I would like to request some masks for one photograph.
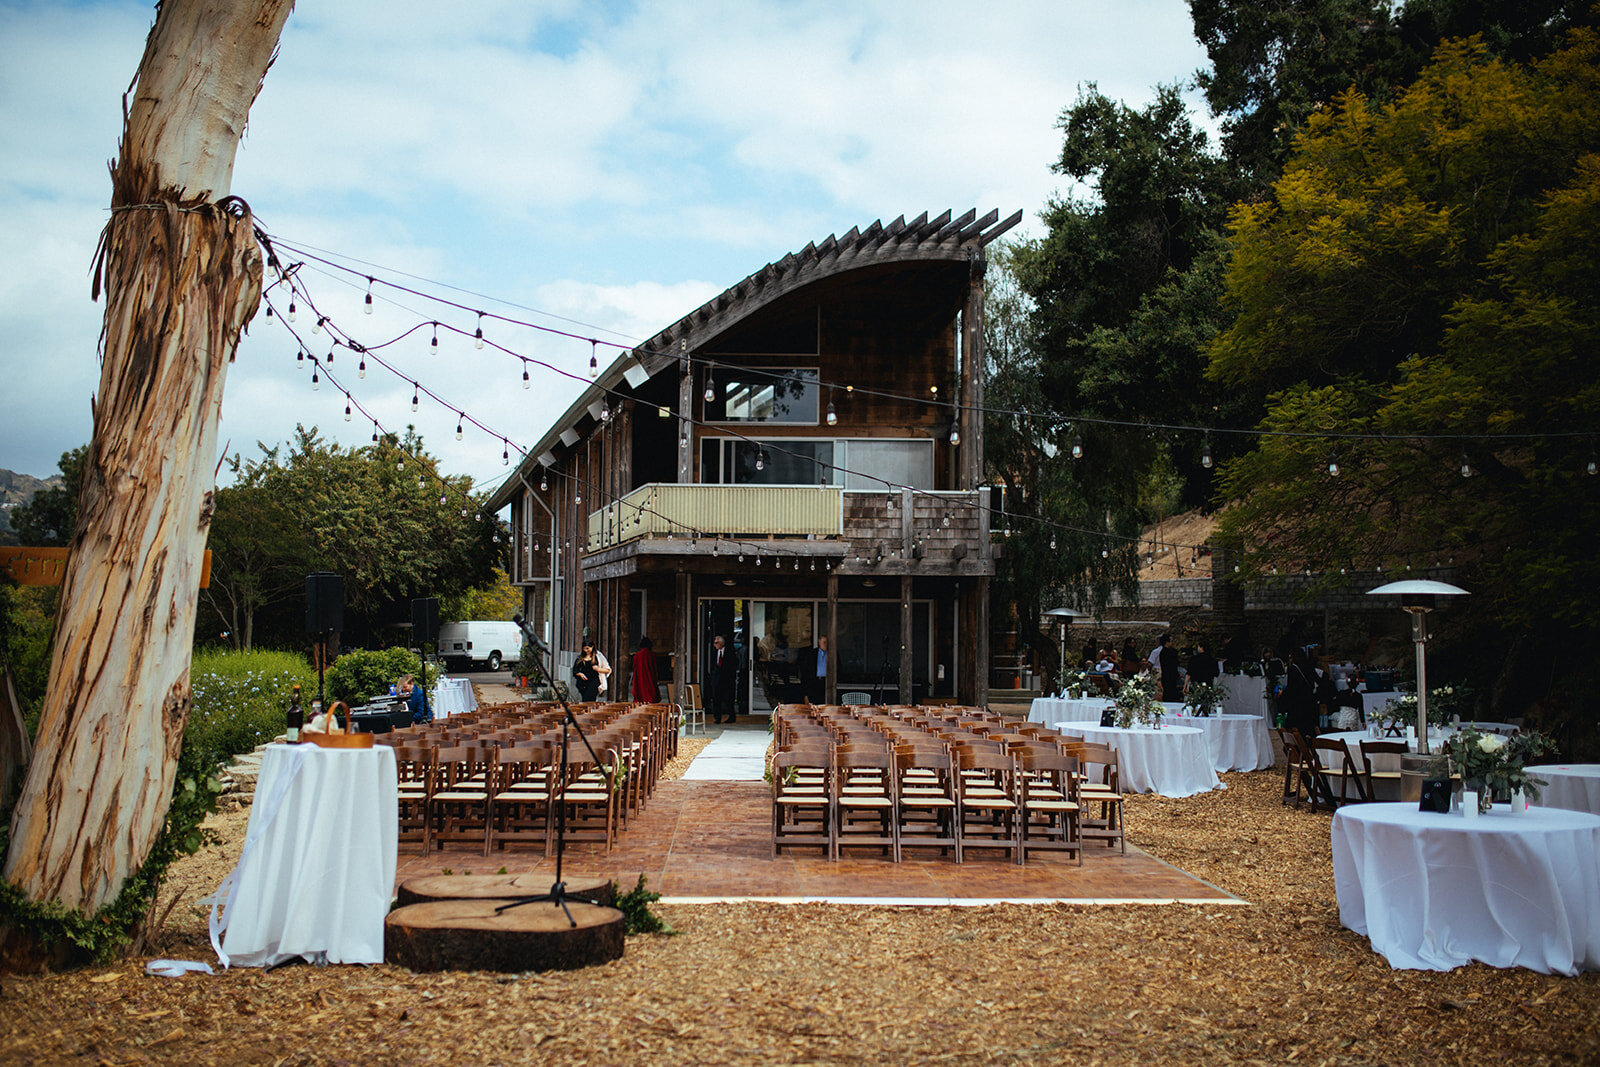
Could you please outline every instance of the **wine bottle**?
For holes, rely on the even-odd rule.
[[[290,743],[298,743],[304,719],[300,696],[300,685],[294,685],[287,715],[286,741]]]

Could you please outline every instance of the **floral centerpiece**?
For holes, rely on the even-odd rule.
[[[1185,705],[1189,708],[1192,715],[1200,717],[1210,716],[1217,712],[1223,702],[1224,694],[1220,686],[1211,682],[1203,683],[1195,682],[1190,684],[1185,700]]]
[[[1088,688],[1087,676],[1090,672],[1084,669],[1068,666],[1063,668],[1061,678],[1063,691],[1069,699],[1079,699]]]
[[[1147,672],[1126,680],[1114,699],[1115,721],[1118,728],[1128,728],[1135,725],[1157,725],[1164,711],[1158,696],[1158,680],[1156,674]]]
[[[1456,717],[1468,718],[1472,716],[1475,701],[1471,689],[1464,685],[1447,685],[1429,690],[1427,719],[1430,726],[1441,727],[1448,724]],[[1387,723],[1397,723],[1403,726],[1416,726],[1418,701],[1416,694],[1407,694],[1392,703],[1385,709],[1368,717]]]
[[[1493,795],[1509,796],[1522,791],[1531,800],[1537,800],[1544,781],[1527,775],[1524,768],[1529,760],[1548,754],[1554,750],[1553,742],[1545,735],[1536,732],[1520,733],[1509,738],[1467,727],[1446,740],[1446,746],[1455,770],[1460,774],[1464,786],[1478,792],[1480,812],[1489,810]]]

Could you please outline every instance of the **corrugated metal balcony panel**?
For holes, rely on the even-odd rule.
[[[612,505],[589,514],[589,550],[645,536],[686,535],[692,531],[703,535],[839,537],[843,529],[842,490],[834,487],[693,485],[655,483],[638,488]]]

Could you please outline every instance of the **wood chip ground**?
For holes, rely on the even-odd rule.
[[[517,976],[476,973],[414,974],[392,966],[235,971],[174,979],[144,976],[143,962],[154,955],[213,961],[196,899],[215,887],[237,856],[248,813],[234,810],[213,820],[222,841],[180,865],[171,882],[184,896],[149,954],[110,966],[58,976],[5,978],[0,994],[0,1063],[455,1064],[1450,1064],[1600,1063],[1600,975],[1565,978],[1475,965],[1444,974],[1396,971],[1337,921],[1326,815],[1283,809],[1277,801],[1281,778],[1261,772],[1223,775],[1229,789],[1190,799],[1128,798],[1129,836],[1154,854],[1252,902],[1252,906],[1181,906],[918,908],[756,905],[659,907],[680,935],[629,938],[623,960],[586,971]]]

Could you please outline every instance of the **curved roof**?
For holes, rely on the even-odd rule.
[[[974,208],[956,218],[949,209],[931,220],[926,211],[908,223],[903,215],[886,225],[877,220],[864,229],[853,228],[842,236],[833,235],[766,265],[634,348],[620,354],[551,426],[519,465],[518,474],[525,473],[542,455],[551,454],[564,435],[599,407],[602,396],[616,391],[626,383],[636,387],[675,361],[681,351],[697,351],[716,337],[784,297],[820,281],[871,268],[902,264],[963,262],[981,258],[982,248],[1007,232],[1023,219],[1021,209],[999,222],[996,209],[979,218]],[[515,492],[516,478],[505,481],[490,498],[489,507],[495,511],[509,503]]]

